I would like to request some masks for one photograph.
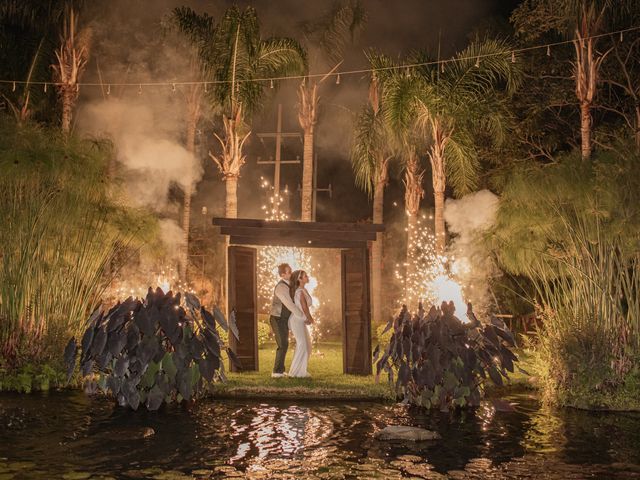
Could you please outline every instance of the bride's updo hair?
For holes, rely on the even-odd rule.
[[[300,286],[299,283],[301,277],[306,273],[302,270],[297,270],[292,273],[291,278],[289,283],[290,291],[290,295],[292,299],[294,299],[296,290]]]

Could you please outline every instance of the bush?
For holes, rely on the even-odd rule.
[[[621,153],[599,152],[593,161],[584,161],[576,154],[553,164],[528,169],[513,175],[502,197],[494,236],[499,242],[496,247],[497,257],[509,272],[527,276],[536,291],[531,301],[544,319],[534,351],[535,370],[546,401],[584,408],[625,408],[622,399],[629,398],[638,383],[637,363],[640,356],[640,217],[638,207],[640,200],[640,156],[632,151]],[[637,408],[639,402],[634,399],[627,408]]]
[[[8,370],[0,366],[0,391],[9,391],[21,393],[30,393],[33,391],[47,391],[53,388],[58,388],[64,386],[66,378],[64,371],[61,368],[47,364],[39,365],[28,363],[17,369]]]
[[[154,292],[150,289],[145,301],[130,297],[112,308],[105,316],[99,308],[91,316],[81,342],[80,370],[83,377],[89,377],[95,369],[98,373],[98,378],[89,378],[85,385],[85,390],[90,393],[100,390],[111,393],[122,407],[127,405],[136,410],[141,402],[150,410],[156,410],[165,402],[188,400],[195,398],[213,382],[224,379],[222,351],[240,368],[239,363],[234,353],[219,339],[216,323],[224,329],[230,328],[237,338],[237,329],[232,315],[228,326],[221,312],[215,308],[212,314],[205,309],[194,295],[185,294],[185,309],[181,304],[181,295],[165,294],[159,288]],[[78,347],[75,338],[71,338],[65,350],[64,356],[70,378],[75,368]]]
[[[509,348],[516,346],[512,334],[498,318],[492,318],[490,324],[481,324],[469,308],[468,316],[472,319],[471,323],[463,323],[453,315],[454,307],[444,302],[440,310],[432,306],[428,314],[420,307],[418,313],[412,316],[405,305],[393,323],[392,336],[376,366],[378,377],[384,369],[388,374],[390,383],[398,397],[411,404],[427,408],[449,409],[457,407],[477,406],[482,396],[484,383],[487,377],[495,384],[501,386],[508,372],[513,372],[517,357]],[[373,359],[380,354],[377,347]]]
[[[68,337],[79,334],[83,319],[89,314],[109,280],[109,267],[114,256],[124,244],[135,247],[143,231],[147,233],[154,228],[155,222],[147,215],[120,205],[105,178],[107,160],[111,154],[110,144],[104,142],[79,140],[73,137],[67,139],[59,132],[27,124],[19,126],[0,117],[0,217],[5,228],[0,228],[0,352],[11,369],[18,370],[27,363],[45,363],[54,359]]]
[[[384,346],[388,345],[390,341],[393,334],[393,329],[389,328],[387,324],[382,324],[376,328],[376,336],[378,344]]]
[[[262,348],[271,340],[272,334],[272,330],[269,324],[258,320],[257,326],[258,326],[257,330],[258,342],[258,348]],[[219,332],[220,338],[223,342],[228,343],[228,332],[223,330]]]

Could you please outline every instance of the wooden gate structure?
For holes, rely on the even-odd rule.
[[[213,218],[213,225],[220,227],[220,233],[229,236],[227,265],[228,311],[235,310],[240,342],[230,335],[231,346],[239,357],[244,371],[258,370],[257,312],[257,246],[286,246],[306,248],[332,248],[341,249],[342,318],[343,372],[349,374],[368,375],[372,373],[371,343],[371,320],[369,258],[369,243],[376,240],[376,233],[384,231],[384,226],[376,224],[281,221],[277,222],[252,219]]]

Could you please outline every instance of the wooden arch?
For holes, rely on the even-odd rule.
[[[227,268],[228,308],[236,311],[236,319],[241,341],[237,341],[230,335],[231,344],[241,361],[244,370],[258,370],[257,311],[257,253],[256,246],[289,246],[307,248],[332,248],[341,249],[343,373],[367,375],[372,373],[371,342],[371,320],[369,258],[369,242],[375,241],[377,232],[384,231],[384,225],[370,224],[284,221],[276,222],[252,219],[213,218],[213,225],[220,227],[220,233],[229,236]]]

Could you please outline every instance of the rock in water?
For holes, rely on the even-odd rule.
[[[416,427],[404,426],[388,426],[374,434],[377,440],[393,440],[416,441],[423,441],[440,439],[442,437],[436,432]]]
[[[155,434],[155,430],[153,428],[149,427],[145,427],[142,431],[142,436],[143,438],[147,438],[152,436]]]

